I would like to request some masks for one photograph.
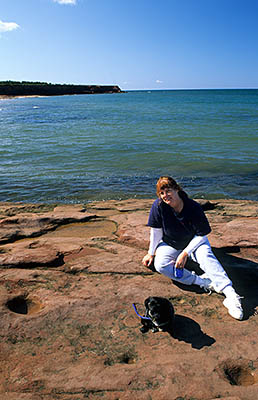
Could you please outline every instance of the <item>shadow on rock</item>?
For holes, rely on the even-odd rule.
[[[241,249],[237,246],[230,247],[213,248],[214,253],[223,266],[229,277],[232,280],[233,286],[238,294],[243,297],[242,302],[244,313],[244,320],[247,320],[250,316],[258,314],[258,293],[257,289],[258,283],[258,264],[250,260],[232,255],[232,253],[239,253]],[[189,285],[191,286],[184,285],[179,282],[173,281],[174,284],[183,290],[190,292],[201,293],[205,292],[199,287],[195,285]],[[203,272],[195,262],[188,260],[186,267],[188,269],[195,272],[200,276]]]
[[[199,350],[206,346],[210,346],[215,343],[215,339],[204,333],[202,331],[199,324],[190,318],[180,315],[175,315],[175,321],[173,330],[170,334],[173,338],[178,340],[183,341],[192,345],[192,347]]]
[[[214,253],[219,260],[222,264],[228,275],[232,281],[234,287],[239,295],[243,296],[242,303],[243,308],[244,312],[244,320],[248,319],[251,316],[257,314],[258,300],[258,293],[257,289],[258,283],[258,264],[250,260],[239,257],[232,255],[232,253],[239,253],[241,249],[237,246],[230,247],[218,248],[213,248]]]

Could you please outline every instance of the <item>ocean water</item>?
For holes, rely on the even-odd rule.
[[[213,199],[220,198],[228,198],[258,200],[258,156],[258,90],[186,90],[168,91],[132,91],[120,94],[112,94],[26,98],[7,100],[0,100],[0,201],[87,203],[94,200],[137,198],[155,197],[155,183],[160,175],[170,175],[177,179],[192,197]]]

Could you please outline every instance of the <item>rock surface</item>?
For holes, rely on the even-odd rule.
[[[239,294],[243,296],[244,321],[231,319],[222,303],[224,297],[215,293],[209,296],[196,288],[177,285],[167,278],[142,266],[141,261],[148,247],[149,229],[145,226],[152,200],[127,200],[93,203],[86,205],[63,205],[55,206],[0,203],[0,357],[1,361],[0,400],[74,400],[89,399],[196,400],[258,400],[258,317],[257,313],[258,297],[257,203],[249,201],[223,200],[202,203],[213,230],[209,236],[214,252],[223,264]],[[174,337],[167,333],[140,333],[140,320],[133,310],[132,303],[136,303],[139,312],[144,313],[143,301],[150,295],[167,297],[173,303],[176,313]],[[189,268],[199,268],[189,263]]]

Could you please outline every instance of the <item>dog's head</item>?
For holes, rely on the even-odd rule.
[[[153,323],[157,326],[158,326],[164,322],[164,317],[165,317],[168,315],[164,315],[164,311],[162,308],[162,303],[159,299],[152,297],[149,298],[145,300],[145,305],[147,313],[147,314],[151,319]]]
[[[173,321],[174,317],[174,310],[172,305],[170,301],[164,298],[160,297],[148,297],[145,301],[146,312],[146,316],[148,316],[151,320],[154,326],[158,328],[158,330],[167,330],[172,328]]]

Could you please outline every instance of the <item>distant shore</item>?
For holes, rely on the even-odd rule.
[[[16,99],[19,98],[34,98],[45,97],[47,96],[35,95],[21,95],[17,96],[5,95],[0,95],[0,100]]]
[[[54,84],[43,82],[30,82],[2,81],[0,84],[0,99],[26,97],[52,96],[65,95],[88,94],[94,94],[117,93],[122,93],[122,90],[116,85],[84,85],[62,84]]]

